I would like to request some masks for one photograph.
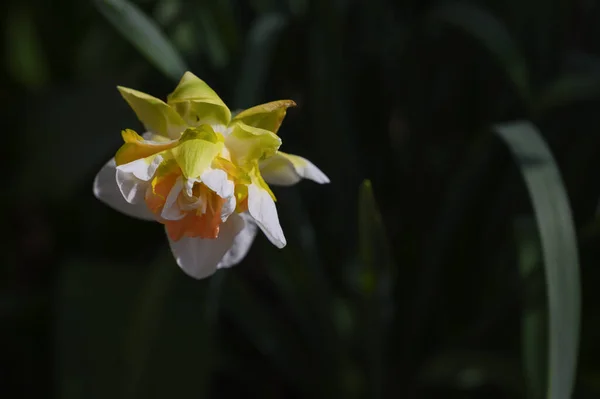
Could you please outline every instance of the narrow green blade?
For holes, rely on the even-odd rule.
[[[278,13],[268,13],[257,18],[250,30],[245,47],[245,52],[239,76],[239,82],[235,97],[234,106],[237,108],[245,108],[254,105],[262,96],[260,90],[264,87],[271,62],[271,57],[273,52],[273,48],[276,44],[279,38],[279,33],[285,28],[288,23],[286,17]]]
[[[548,399],[562,399],[571,398],[576,374],[580,325],[581,300],[578,253],[575,230],[568,199],[557,165],[548,147],[537,128],[529,121],[518,121],[511,123],[497,125],[493,129],[508,146],[517,163],[525,181],[532,203],[540,236],[548,299],[549,335],[549,368],[547,394]]]
[[[169,40],[163,33],[157,24],[153,21],[136,6],[126,0],[96,0],[95,3],[98,9],[121,34],[129,41],[155,66],[168,77],[176,81],[180,79],[187,69],[185,63],[175,48]]]
[[[386,347],[386,338],[385,333],[388,329],[393,311],[392,289],[393,275],[393,261],[384,224],[373,193],[372,185],[369,180],[364,180],[360,188],[358,217],[359,221],[359,254],[361,261],[361,268],[357,281],[357,287],[363,298],[364,302],[361,324],[366,342],[366,355],[368,364],[369,398],[383,398],[383,384]]]

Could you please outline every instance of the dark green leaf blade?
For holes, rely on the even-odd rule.
[[[359,248],[360,258],[364,267],[363,272],[360,277],[360,289],[362,293],[368,296],[375,295],[389,295],[391,279],[392,266],[393,262],[385,230],[379,210],[373,194],[372,185],[369,180],[364,180],[360,188],[359,199]]]
[[[573,102],[600,96],[600,75],[568,75],[560,78],[543,90],[537,101],[536,108],[538,112],[546,112],[554,108],[566,105]]]
[[[506,72],[525,104],[531,105],[531,91],[526,62],[517,45],[513,40],[506,26],[491,13],[472,4],[450,3],[435,7],[429,15],[429,20],[432,25],[445,24],[458,28],[479,42],[496,60]]]
[[[358,274],[356,287],[364,299],[364,312],[361,319],[362,328],[365,335],[369,374],[368,376],[370,389],[369,397],[374,398],[383,397],[383,385],[385,342],[386,338],[385,333],[388,329],[393,312],[392,287],[393,275],[393,261],[384,225],[373,192],[370,180],[364,180],[360,188],[359,197],[359,256],[361,260],[361,267]]]
[[[245,54],[240,71],[238,88],[236,92],[234,104],[235,108],[245,108],[251,106],[262,97],[259,91],[264,87],[266,76],[270,66],[270,62],[274,47],[279,37],[279,33],[285,28],[288,22],[284,15],[277,13],[267,13],[257,18],[249,32],[249,35],[245,47]]]
[[[37,89],[44,86],[48,81],[50,77],[50,73],[47,60],[45,56],[42,43],[34,19],[32,9],[26,6],[19,6],[9,11],[6,16],[6,49],[7,55],[6,59],[8,71],[14,79],[25,86],[30,89]]]
[[[153,21],[136,6],[126,0],[96,0],[95,3],[99,10],[119,32],[141,52],[148,60],[167,76],[174,80],[179,80],[185,72],[187,68],[185,63],[173,45],[163,33],[158,25]]]

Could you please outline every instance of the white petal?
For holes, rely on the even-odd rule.
[[[195,182],[196,184],[196,179],[192,179],[186,178],[185,183],[185,192],[188,197],[193,197],[193,189]]]
[[[101,170],[96,176],[94,181],[93,190],[95,196],[109,206],[118,211],[132,217],[145,220],[155,220],[154,216],[143,201],[139,203],[135,204],[128,203],[123,196],[116,182],[116,165],[114,159],[111,159]]]
[[[201,174],[200,180],[209,188],[213,191],[217,193],[221,198],[227,198],[233,195],[234,191],[234,183],[230,180],[228,180],[226,172],[220,169],[210,169]]]
[[[233,244],[235,238],[244,226],[244,222],[242,218],[234,214],[224,223],[220,227],[219,236],[215,239],[207,239],[184,237],[176,242],[169,239],[170,246],[178,265],[186,274],[197,279],[201,279],[212,275],[216,270],[219,263]]]
[[[133,173],[128,173],[121,170],[117,166],[116,171],[116,183],[123,197],[128,203],[133,204],[143,203],[144,201],[146,191],[149,185],[149,183],[136,178]]]
[[[305,165],[299,165],[295,163],[294,164],[297,173],[303,178],[308,179],[320,184],[326,184],[330,183],[330,179],[317,167],[310,161],[302,157],[298,157],[306,163]]]
[[[274,155],[264,160],[260,164],[260,170],[263,177],[267,183],[275,185],[288,186],[298,183],[303,178],[309,179],[321,184],[329,183],[330,181],[326,175],[310,161],[302,157],[294,155],[279,152]]]
[[[263,232],[272,243],[279,248],[283,248],[286,244],[286,240],[280,225],[275,204],[273,200],[267,191],[254,184],[248,185],[248,208],[249,212]]]
[[[222,259],[217,266],[217,268],[227,268],[235,265],[242,261],[248,252],[255,238],[257,231],[257,225],[253,222],[251,217],[245,213],[238,215],[244,220],[245,224],[244,228],[236,235],[231,247]]]
[[[221,219],[224,223],[230,215],[235,211],[236,205],[236,199],[234,195],[231,195],[231,196],[227,198],[221,210]]]
[[[137,178],[143,181],[148,181],[152,179],[157,169],[162,162],[164,158],[160,155],[154,155],[154,156],[146,158],[139,159],[129,163],[117,166],[117,169],[122,171],[126,173],[131,173]]]
[[[214,132],[222,134],[225,138],[226,137],[231,134],[232,128],[230,128],[222,124],[212,124],[211,127],[212,127]]]
[[[161,217],[167,220],[179,220],[186,216],[185,215],[180,208],[177,200],[183,188],[183,181],[181,177],[179,177],[171,189],[166,199],[161,213]]]
[[[144,140],[145,145],[146,144],[157,145],[162,145],[166,143],[171,143],[177,141],[182,132],[178,132],[178,134],[175,134],[176,139],[171,139],[167,137],[160,134],[154,133],[149,131],[147,132],[146,132],[141,135]]]

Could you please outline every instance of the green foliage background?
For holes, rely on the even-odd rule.
[[[6,220],[0,272],[0,393],[3,398],[216,398],[242,396],[268,398],[571,398],[594,398],[600,396],[600,323],[596,314],[600,228],[596,216],[600,190],[600,48],[597,42],[600,11],[598,1],[569,0],[492,1],[292,0],[114,0],[74,1],[8,0],[0,5],[5,40],[0,99],[4,113],[2,206]],[[161,226],[126,218],[103,205],[91,194],[93,176],[120,145],[120,129],[141,127],[114,87],[119,84],[165,98],[186,69],[208,82],[233,110],[284,97],[297,101],[282,126],[283,150],[309,158],[333,181],[324,187],[305,181],[292,188],[274,188],[288,247],[278,251],[261,235],[241,265],[199,282],[187,277],[175,266]]]

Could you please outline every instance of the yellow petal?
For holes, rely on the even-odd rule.
[[[208,141],[212,143],[216,143],[223,140],[222,136],[216,134],[210,125],[200,125],[202,126],[187,129],[182,135],[179,142],[183,142],[188,140],[197,139],[204,140]]]
[[[213,168],[224,170],[236,183],[243,184],[250,184],[251,182],[250,176],[243,169],[239,168],[232,162],[222,157],[218,156],[213,161]]]
[[[134,111],[147,130],[161,135],[166,137],[177,138],[181,132],[185,130],[186,125],[184,121],[174,109],[161,100],[142,92],[135,90],[119,86],[118,89],[122,96]]]
[[[161,142],[154,142],[145,140],[133,130],[129,129],[122,131],[124,143],[116,153],[115,160],[117,166],[129,163],[142,158],[146,158],[150,156],[174,147],[177,145],[177,141]]]
[[[295,102],[291,100],[278,100],[253,107],[245,110],[236,115],[233,120],[236,121],[241,121],[250,126],[268,130],[276,134],[282,122],[286,115],[287,108],[296,106]]]
[[[197,126],[201,124],[220,124],[227,126],[231,119],[231,114],[229,109],[214,91],[203,81],[190,72],[186,72],[173,93],[168,96],[168,104],[174,106],[187,123],[193,126]]]
[[[231,155],[233,161],[242,167],[247,168],[253,166],[255,162],[272,155],[276,153],[281,144],[281,140],[277,135],[270,131],[250,126],[240,121],[236,121],[232,126],[232,133],[225,139],[225,143]]]
[[[223,146],[223,142],[213,142],[198,138],[186,138],[176,147],[172,149],[174,157],[181,169],[183,174],[187,178],[198,178],[205,170],[211,166],[213,160],[219,153]]]
[[[253,177],[253,183],[261,188],[267,192],[274,202],[275,200],[276,202],[276,198],[269,186],[263,178],[258,168],[258,167],[254,169]]]

